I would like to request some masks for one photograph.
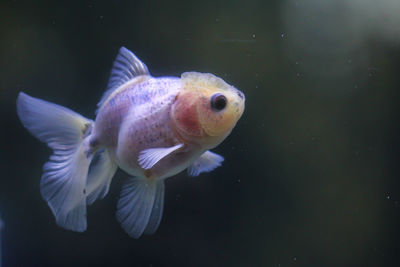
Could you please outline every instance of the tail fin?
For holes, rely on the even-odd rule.
[[[92,157],[87,151],[87,136],[93,122],[74,112],[61,106],[31,97],[21,92],[18,97],[17,102],[17,112],[20,119],[24,126],[36,137],[47,144],[55,152],[50,157],[49,161],[43,167],[44,172],[41,181],[41,193],[43,197],[48,203],[56,219],[58,225],[67,229],[80,232],[85,231],[87,227],[86,214],[86,183],[89,167]]]

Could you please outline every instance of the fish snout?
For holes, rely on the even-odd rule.
[[[245,97],[243,93],[239,90],[237,90],[237,94],[241,100],[242,99],[244,102],[245,98]]]

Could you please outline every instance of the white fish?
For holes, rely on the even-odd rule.
[[[51,209],[59,226],[75,231],[83,232],[87,229],[86,206],[107,194],[113,176],[118,166],[132,176],[123,186],[117,209],[117,218],[126,232],[136,239],[144,233],[151,234],[158,228],[162,216],[164,201],[164,180],[186,169],[191,176],[196,176],[203,172],[208,172],[221,165],[224,157],[208,151],[223,141],[229,134],[244,111],[245,98],[243,93],[214,75],[194,72],[186,72],[179,77],[152,77],[147,68],[132,52],[122,47],[114,63],[107,90],[99,103],[95,121],[86,118],[64,107],[31,97],[21,92],[17,100],[17,112],[22,123],[32,134],[52,148],[54,153],[43,167],[44,172],[41,181],[41,192]]]

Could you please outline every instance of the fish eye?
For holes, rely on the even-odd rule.
[[[226,97],[223,94],[217,93],[211,97],[211,108],[216,111],[220,111],[224,109],[226,107],[227,101]]]

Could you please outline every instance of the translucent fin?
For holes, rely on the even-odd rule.
[[[86,179],[91,158],[86,152],[84,138],[87,135],[91,128],[92,121],[87,119],[72,111],[64,107],[31,97],[23,93],[20,93],[17,100],[17,111],[20,119],[25,127],[36,137],[47,144],[53,149],[54,153],[43,167],[44,172],[41,181],[41,192],[43,197],[47,202],[56,218],[57,224],[64,228],[76,231],[83,231],[87,228],[86,215],[86,198],[85,193]]]
[[[90,206],[95,200],[104,198],[108,192],[111,181],[117,169],[117,164],[111,159],[109,154],[107,150],[102,150],[95,155],[89,170],[87,181],[87,202]]]
[[[111,73],[107,87],[107,90],[104,94],[101,100],[98,104],[99,109],[107,98],[111,95],[113,91],[117,89],[122,85],[134,78],[141,75],[150,75],[146,65],[141,61],[129,50],[124,47],[121,47],[112,67]]]
[[[141,151],[139,155],[138,161],[140,166],[144,169],[150,169],[160,160],[183,146],[183,144],[179,144],[172,147],[166,148],[152,148]]]
[[[135,178],[130,179],[123,185],[120,198],[118,202],[116,215],[117,219],[121,224],[123,229],[133,238],[139,238],[144,232],[150,222],[149,231],[155,231],[158,225],[162,215],[162,207],[158,205],[163,201],[164,188],[163,181],[152,181],[145,178]],[[158,209],[153,212],[155,202],[159,202],[155,209]]]
[[[43,197],[47,202],[56,218],[57,224],[62,227],[71,230],[80,232],[85,231],[87,227],[86,216],[86,198],[85,193],[86,179],[91,158],[87,158],[84,147],[80,145],[79,149],[73,148],[69,150],[55,150],[49,161],[43,167],[44,172],[41,181],[41,193]]]
[[[209,172],[220,166],[224,159],[223,157],[219,155],[209,151],[204,152],[199,158],[190,165],[187,170],[189,176],[198,176],[200,173],[205,172]]]
[[[165,186],[163,180],[162,180],[154,182],[156,183],[156,194],[155,199],[149,221],[147,226],[145,230],[144,231],[145,234],[153,234],[158,228],[162,218],[164,203]]]
[[[82,140],[83,131],[89,127],[93,121],[89,120],[69,109],[46,101],[31,97],[25,93],[21,92],[18,97],[17,102],[17,112],[19,117],[25,128],[26,128],[37,138],[43,142],[47,143],[51,149],[64,148]]]

